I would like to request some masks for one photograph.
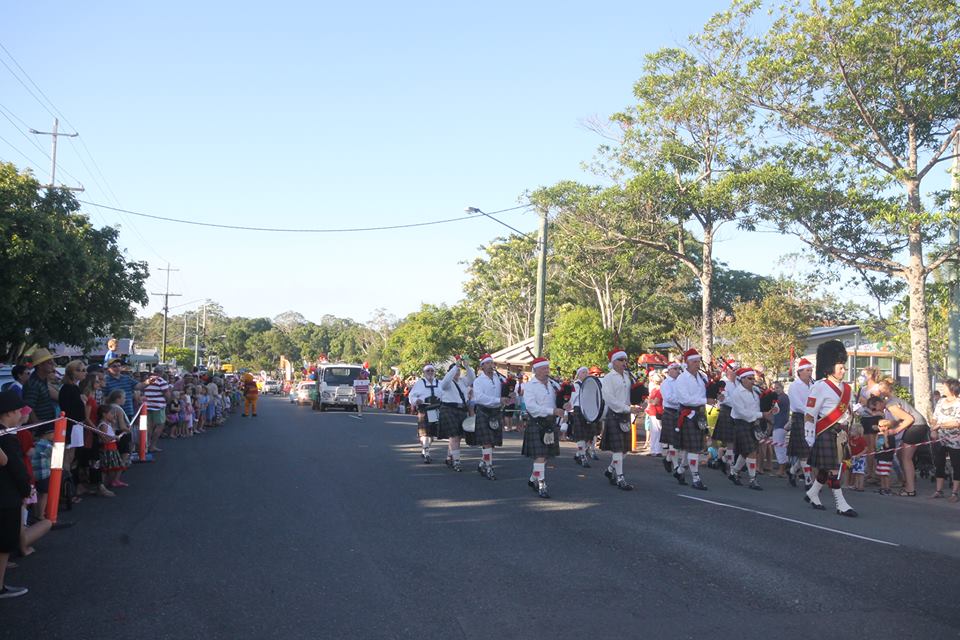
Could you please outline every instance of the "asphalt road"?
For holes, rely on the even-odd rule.
[[[637,490],[618,492],[602,477],[602,463],[585,470],[575,465],[569,443],[546,472],[553,500],[540,500],[525,485],[531,470],[515,433],[495,456],[499,480],[486,481],[475,472],[477,450],[465,454],[465,471],[457,475],[441,464],[422,465],[412,417],[384,414],[317,413],[276,398],[264,398],[258,419],[233,417],[226,426],[188,441],[166,441],[158,462],[133,468],[126,476],[131,485],[114,500],[88,498],[67,516],[78,524],[41,540],[36,554],[8,573],[8,582],[30,587],[28,596],[0,603],[0,638],[272,638],[695,638],[960,638],[960,504],[855,493],[847,498],[862,514],[856,521],[805,507],[800,490],[765,476],[763,493],[733,486],[716,471],[705,470],[706,493],[678,486],[655,459],[628,456],[625,471]]]

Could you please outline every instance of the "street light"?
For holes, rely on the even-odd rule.
[[[538,260],[535,321],[535,338],[534,353],[535,357],[541,357],[543,353],[545,313],[546,250],[547,244],[547,212],[545,208],[538,208],[540,219],[540,224],[538,244]],[[465,212],[469,214],[479,213],[499,223],[524,237],[531,238],[529,234],[520,231],[476,207],[466,207]]]

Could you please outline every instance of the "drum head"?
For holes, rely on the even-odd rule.
[[[578,399],[578,405],[583,416],[586,421],[591,423],[599,420],[602,415],[604,406],[602,396],[601,385],[599,379],[593,376],[589,376],[582,381]]]

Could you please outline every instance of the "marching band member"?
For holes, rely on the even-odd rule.
[[[759,390],[755,388],[756,374],[752,368],[745,367],[737,370],[736,377],[739,383],[731,397],[731,414],[735,430],[735,436],[733,442],[737,458],[728,476],[731,481],[738,486],[742,484],[738,474],[746,464],[750,478],[749,489],[762,490],[757,480],[757,441],[754,435],[754,430],[759,420],[769,418],[776,410],[776,404],[767,412],[761,411]]]
[[[597,439],[600,435],[602,431],[602,418],[596,422],[596,436],[586,441],[586,451],[592,459],[596,461],[599,460],[599,456],[597,452]],[[599,379],[603,378],[603,372],[600,367],[595,365],[590,367],[589,371],[589,375],[593,376]]]
[[[472,369],[464,364],[461,358],[457,357],[455,362],[450,368],[440,384],[441,394],[440,420],[437,439],[448,439],[448,454],[445,463],[458,473],[462,470],[461,465],[460,438],[464,435],[462,424],[469,412],[468,395],[473,383],[474,375]]]
[[[809,490],[812,483],[811,467],[808,462],[809,446],[805,438],[804,418],[807,400],[813,385],[813,364],[803,357],[798,363],[796,369],[796,379],[789,385],[788,392],[791,415],[787,451],[788,459],[791,465],[787,473],[789,483],[793,486],[797,486],[796,477],[802,469],[805,482],[805,489]]]
[[[661,420],[661,432],[660,437],[661,443],[667,447],[667,453],[664,460],[664,466],[667,471],[676,474],[679,462],[678,458],[679,434],[677,430],[677,422],[679,407],[674,390],[675,382],[681,371],[681,364],[672,361],[666,368],[666,376],[660,386],[663,406],[663,412]]]
[[[423,376],[413,385],[408,396],[411,407],[418,413],[418,433],[422,448],[421,455],[425,464],[429,464],[431,460],[430,451],[433,438],[437,438],[439,425],[440,383],[435,376],[435,369],[433,365],[428,363],[423,368]]]
[[[736,376],[737,364],[734,360],[724,361],[724,391],[720,401],[719,415],[713,434],[713,439],[722,442],[723,446],[722,459],[728,474],[734,463],[734,450],[735,430],[731,413],[731,400],[733,393],[737,387]]]
[[[558,456],[560,449],[559,443],[560,431],[556,419],[565,415],[564,409],[556,407],[559,386],[549,378],[549,361],[540,357],[533,360],[531,366],[533,371],[534,379],[523,384],[523,394],[527,411],[530,419],[523,436],[522,455],[533,459],[533,468],[528,484],[542,498],[549,498],[545,477],[546,458]]]
[[[615,349],[608,353],[610,370],[602,379],[602,395],[605,405],[605,410],[601,443],[601,450],[612,451],[612,460],[610,466],[604,472],[610,483],[625,491],[633,490],[633,486],[625,481],[623,473],[623,454],[631,449],[630,424],[631,415],[636,409],[631,408],[630,399],[631,378],[626,371],[627,353],[621,349]]]
[[[501,393],[501,377],[495,370],[493,358],[488,354],[483,354],[480,359],[481,373],[473,380],[473,398],[476,414],[476,426],[472,437],[468,436],[468,443],[482,447],[482,459],[478,464],[478,472],[484,477],[490,480],[496,480],[492,458],[494,447],[502,446],[502,407],[512,403],[514,399],[503,397]]]
[[[675,476],[680,484],[685,484],[685,466],[690,468],[693,483],[692,488],[700,490],[706,490],[700,477],[698,466],[700,452],[703,450],[705,431],[700,428],[700,419],[705,420],[706,388],[708,380],[705,374],[700,371],[701,357],[696,349],[689,349],[683,355],[685,370],[675,379],[672,392],[679,406],[677,421],[679,432],[679,462]]]
[[[584,417],[578,405],[581,384],[589,375],[588,367],[581,367],[577,370],[574,382],[574,391],[570,398],[571,411],[569,420],[568,437],[577,442],[577,451],[574,458],[577,463],[586,468],[590,467],[587,451],[587,443],[594,441],[599,432],[601,424],[599,420],[589,424]]]
[[[852,389],[843,379],[846,372],[847,351],[839,340],[829,340],[818,346],[816,358],[816,381],[811,389],[805,408],[805,437],[810,449],[809,460],[814,476],[813,483],[805,495],[805,500],[818,510],[825,510],[818,496],[824,484],[829,484],[834,498],[837,514],[854,518],[858,515],[845,500],[841,487],[842,470],[840,449],[846,442],[845,426],[850,422]]]

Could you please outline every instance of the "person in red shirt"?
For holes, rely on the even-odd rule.
[[[847,488],[857,492],[863,492],[864,488],[867,458],[865,454],[868,447],[868,440],[865,436],[863,426],[856,424],[850,427],[848,445],[850,450],[851,460],[850,471],[852,483],[848,482]]]
[[[662,394],[660,390],[660,384],[662,381],[662,373],[655,371],[649,375],[650,386],[650,390],[645,411],[647,418],[649,439],[647,455],[662,457],[662,446],[660,442],[661,428],[661,419],[663,412],[663,405]]]

